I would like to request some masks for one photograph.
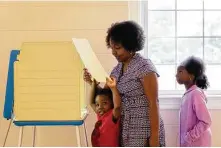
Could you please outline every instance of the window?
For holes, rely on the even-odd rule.
[[[159,79],[159,89],[163,92],[167,93],[172,91],[175,92],[180,92],[180,90],[184,90],[184,87],[177,84],[175,77],[177,66],[182,60],[191,55],[197,56],[203,59],[206,64],[206,74],[208,77],[210,84],[208,91],[213,94],[220,94],[221,90],[221,82],[220,78],[221,72],[221,0],[149,0],[147,1],[142,1],[140,6],[141,8],[141,24],[143,25],[146,36],[146,44],[142,54],[152,60],[156,66],[161,76]]]

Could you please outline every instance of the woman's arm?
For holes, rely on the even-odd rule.
[[[152,72],[150,72],[150,73],[144,76],[142,81],[143,89],[144,87],[144,92],[148,99],[150,103],[150,117],[151,131],[151,135],[149,143],[150,146],[158,147],[159,145],[159,116],[158,99],[158,82],[156,73]]]

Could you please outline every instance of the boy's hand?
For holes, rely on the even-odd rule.
[[[106,83],[110,89],[115,89],[116,87],[116,79],[113,77],[109,77],[111,78],[106,78]]]
[[[101,83],[99,82],[97,82],[96,79],[93,78],[92,85],[92,86],[96,86],[95,87]]]
[[[95,124],[95,128],[99,128],[102,124],[102,120],[98,120]]]

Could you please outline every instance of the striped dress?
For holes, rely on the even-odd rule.
[[[139,147],[148,146],[147,140],[150,138],[151,132],[150,128],[149,103],[147,96],[144,94],[144,90],[141,82],[144,76],[151,72],[155,72],[158,76],[156,69],[150,60],[143,58],[140,54],[136,53],[133,57],[128,66],[127,70],[122,74],[123,63],[119,63],[113,70],[110,75],[117,79],[117,87],[120,93],[122,101],[121,123],[120,127],[121,131],[120,142],[121,146],[126,147]],[[160,116],[159,141],[161,147],[165,147],[165,134],[163,121]]]

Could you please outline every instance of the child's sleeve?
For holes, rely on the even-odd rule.
[[[210,114],[206,105],[206,102],[205,97],[203,93],[199,91],[195,91],[195,93],[193,95],[193,109],[195,112],[198,119],[198,123],[188,132],[184,138],[186,142],[191,143],[197,140],[204,132],[205,131],[210,127],[211,123],[212,123]]]

